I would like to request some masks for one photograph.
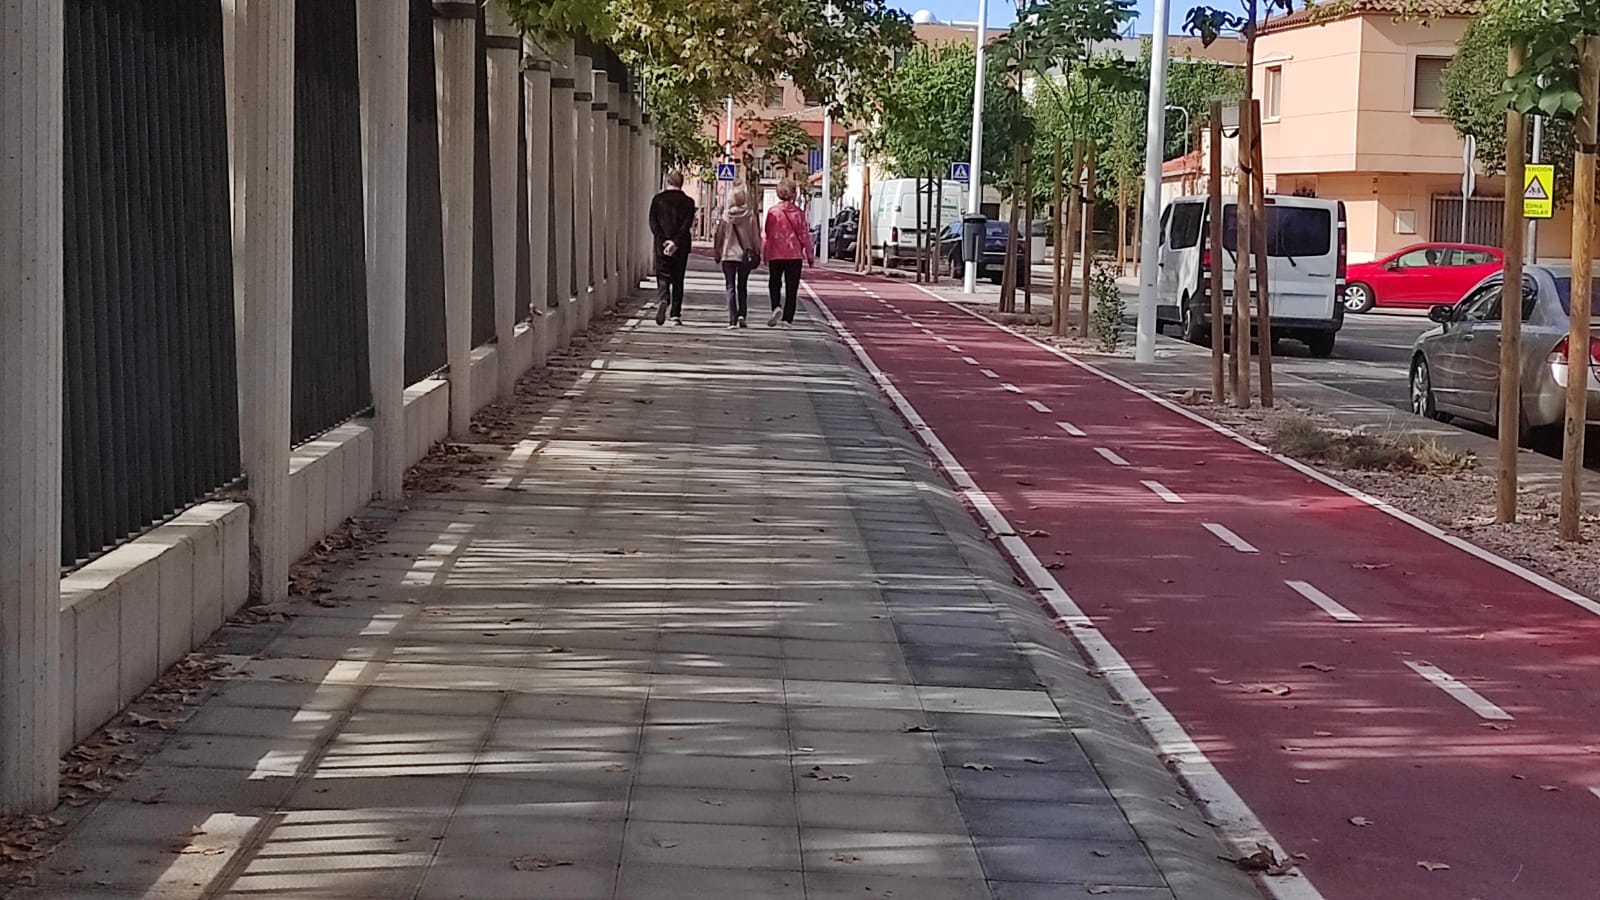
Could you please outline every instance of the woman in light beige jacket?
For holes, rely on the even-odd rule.
[[[717,225],[713,245],[714,256],[720,263],[724,276],[729,319],[728,328],[745,328],[748,308],[748,283],[750,272],[760,264],[761,236],[758,216],[748,203],[748,193],[743,187],[736,187],[730,191],[727,207]]]

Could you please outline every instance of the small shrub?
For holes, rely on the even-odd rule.
[[[1473,454],[1452,449],[1432,439],[1412,436],[1393,437],[1389,436],[1331,430],[1304,415],[1290,415],[1277,422],[1271,442],[1275,450],[1288,456],[1348,469],[1429,473],[1463,472],[1474,468],[1478,462]]]
[[[1125,307],[1115,276],[1104,265],[1096,264],[1092,271],[1090,284],[1093,303],[1091,314],[1091,324],[1093,335],[1099,348],[1105,352],[1116,352],[1121,342],[1121,330]]]

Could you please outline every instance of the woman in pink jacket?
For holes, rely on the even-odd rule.
[[[814,264],[814,252],[805,213],[794,203],[796,188],[792,181],[784,180],[777,188],[778,203],[766,213],[763,253],[770,270],[769,285],[772,313],[767,325],[774,328],[781,321],[786,328],[793,324],[796,309],[802,263]]]

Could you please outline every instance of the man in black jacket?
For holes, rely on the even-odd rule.
[[[675,170],[666,174],[667,188],[653,197],[649,212],[649,223],[654,240],[658,297],[655,319],[658,325],[664,325],[670,313],[675,324],[681,325],[685,272],[691,244],[691,228],[696,214],[696,204],[682,189],[684,181],[682,173]]]

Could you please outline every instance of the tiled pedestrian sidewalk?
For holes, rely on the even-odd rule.
[[[306,607],[255,656],[239,656],[226,682],[128,783],[90,814],[18,898],[446,898],[544,900],[719,898],[855,898],[1040,900],[1091,895],[1208,900],[1257,896],[1131,725],[1048,622],[882,400],[821,325],[724,331],[719,284],[693,273],[687,327],[632,323],[617,334],[571,391],[514,450],[485,444],[492,477],[457,491],[416,496],[369,558],[335,577],[336,608]]]

